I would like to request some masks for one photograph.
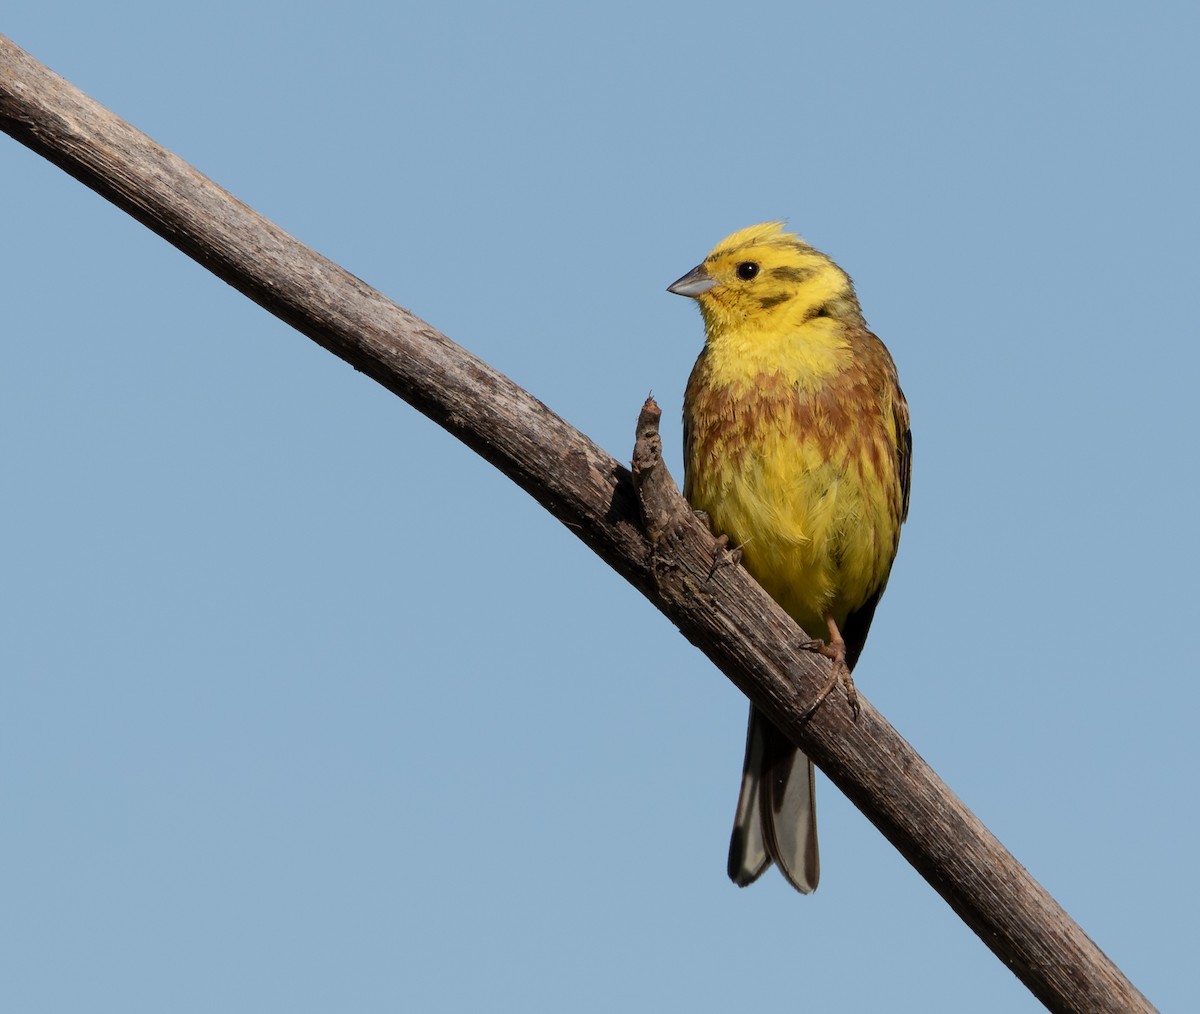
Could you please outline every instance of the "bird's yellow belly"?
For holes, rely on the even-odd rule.
[[[811,636],[824,637],[827,612],[841,627],[849,614],[864,604],[886,581],[898,533],[884,477],[876,474],[870,462],[844,448],[831,449],[820,441],[781,436],[758,445],[735,461],[728,458],[701,471],[705,478],[693,482],[690,494],[693,506],[708,513],[714,528],[741,548],[743,563],[760,584]]]

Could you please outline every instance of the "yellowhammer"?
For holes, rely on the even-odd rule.
[[[876,606],[887,582],[909,500],[911,441],[908,410],[888,349],[867,328],[849,276],[831,260],[774,222],[750,227],[728,237],[699,265],[668,288],[699,301],[707,339],[690,377],[684,401],[685,495],[739,551],[747,570],[811,637],[826,631],[828,640],[803,645],[833,658],[834,680],[843,675],[848,696],[854,701],[849,675],[861,652]],[[807,893],[816,888],[819,876],[812,764],[752,706],[743,775],[729,855],[728,874],[739,887],[752,883],[775,861],[796,890]]]

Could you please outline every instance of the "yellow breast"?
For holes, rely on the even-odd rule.
[[[746,376],[742,358],[729,370],[710,349],[701,355],[692,374],[685,399],[685,494],[693,506],[708,513],[715,530],[726,534],[741,550],[744,564],[766,590],[813,636],[822,636],[826,611],[840,624],[884,586],[897,547],[903,508],[896,449],[900,437],[889,393],[892,387],[869,357],[856,356],[852,347],[835,372],[806,373],[820,382],[806,383],[785,367]]]

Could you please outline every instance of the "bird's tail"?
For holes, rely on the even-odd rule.
[[[789,882],[800,892],[809,893],[816,888],[819,877],[819,861],[815,813],[813,764],[756,709],[751,706],[743,776],[729,852],[728,874],[737,886],[746,886],[755,881],[774,861]]]

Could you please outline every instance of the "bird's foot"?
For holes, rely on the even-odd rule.
[[[841,682],[854,722],[858,719],[860,712],[857,693],[846,659],[846,646],[835,624],[829,619],[830,633],[830,641],[815,639],[802,642],[798,645],[799,649],[819,654],[831,660],[832,668],[830,678],[822,688],[813,704],[805,710],[801,720],[807,721],[823,703],[836,686]]]
[[[727,535],[721,534],[716,537],[717,544],[714,553],[712,563],[708,572],[706,580],[711,580],[715,574],[722,566],[739,564],[741,557],[741,547],[730,548],[730,541]],[[707,521],[707,515],[698,511],[696,515],[703,515]]]

